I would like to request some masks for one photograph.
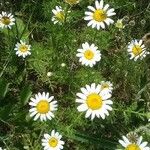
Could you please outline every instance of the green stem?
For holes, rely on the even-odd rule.
[[[67,129],[70,129],[73,125],[77,123],[79,118],[81,117],[83,113],[80,113],[80,114],[73,122],[70,126],[69,125]]]
[[[96,38],[97,38],[98,30],[96,30],[94,35],[93,42],[95,42]]]
[[[117,111],[130,113],[134,114],[138,114],[142,116],[145,116],[146,118],[147,114],[143,113],[135,112],[137,111],[127,110],[120,110],[116,108],[113,108],[113,110]]]
[[[69,6],[68,4],[65,10],[65,15],[64,24],[64,28],[67,20],[68,12],[69,8],[70,10]]]

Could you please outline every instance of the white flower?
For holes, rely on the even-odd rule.
[[[148,50],[147,52],[145,47],[144,44],[141,43],[144,41],[140,40],[139,39],[139,43],[138,40],[133,40],[129,43],[128,47],[128,51],[131,56],[130,59],[134,59],[135,62],[139,57],[141,60],[145,57],[146,57],[147,54],[149,54]]]
[[[124,140],[119,140],[119,142],[125,149],[126,150],[150,150],[150,148],[147,146],[148,142],[142,142],[142,136],[140,136],[137,140],[137,142],[131,142],[126,136],[122,136],[122,139]]]
[[[44,138],[42,140],[42,145],[44,148],[44,150],[59,150],[63,149],[63,146],[65,142],[61,140],[62,136],[63,135],[61,135],[57,132],[54,131],[56,130],[52,130],[51,134],[50,135],[48,134],[44,134]]]
[[[83,65],[93,67],[93,65],[97,64],[95,63],[99,61],[100,61],[101,57],[101,54],[99,50],[96,50],[99,48],[94,45],[95,44],[90,45],[86,42],[82,44],[82,49],[79,49],[76,51],[80,52],[75,55],[78,57],[79,57],[79,62],[83,63],[81,64]]]
[[[12,27],[15,23],[14,24],[15,21],[14,16],[10,13],[6,14],[8,13],[2,11],[2,13],[0,15],[0,28],[7,28],[11,29],[11,25]]]
[[[56,6],[56,8],[52,10],[52,11],[54,15],[52,18],[52,20],[54,23],[55,25],[57,23],[62,24],[65,20],[65,13],[61,6]]]
[[[117,13],[115,13],[113,8],[109,9],[107,8],[109,8],[109,4],[104,5],[104,4],[103,0],[99,0],[101,1],[96,0],[95,3],[95,8],[91,6],[88,6],[88,8],[90,11],[85,12],[85,16],[86,15],[84,19],[85,20],[89,21],[88,26],[92,26],[92,28],[97,28],[99,30],[101,28],[105,29],[103,28],[105,28],[105,24],[107,24],[109,27],[109,25],[114,23],[114,22],[110,17],[116,14]]]
[[[53,73],[51,72],[47,72],[47,76],[49,77],[53,75]]]
[[[101,92],[101,88],[100,85],[97,85],[96,87],[95,83],[92,83],[91,86],[87,85],[86,86],[84,89],[82,86],[81,91],[83,93],[78,93],[76,94],[78,98],[76,100],[77,103],[81,103],[80,104],[77,108],[79,112],[83,112],[86,111],[86,113],[85,117],[87,118],[91,116],[91,120],[92,120],[96,117],[104,119],[105,119],[106,114],[108,117],[109,113],[110,112],[107,112],[112,110],[112,107],[108,105],[112,105],[113,103],[109,98],[111,97],[111,93],[109,93],[103,90]]]
[[[113,84],[110,82],[108,81],[104,82],[106,81],[101,81],[100,86],[101,84],[101,90],[105,90],[111,93],[112,93],[113,88]]]
[[[61,67],[65,67],[66,65],[67,64],[63,63],[62,62]]]
[[[53,101],[54,97],[55,96],[50,96],[49,98],[49,93],[47,93],[43,92],[42,94],[40,93],[36,94],[35,97],[36,98],[31,98],[31,102],[29,102],[29,105],[31,105],[31,109],[29,110],[31,118],[32,117],[34,116],[34,120],[37,120],[39,117],[41,121],[46,121],[47,119],[52,120],[50,119],[54,118],[54,114],[53,112],[57,110],[57,101]]]
[[[20,56],[18,57],[22,56],[24,59],[27,55],[31,55],[30,49],[31,51],[31,45],[27,45],[25,41],[24,43],[21,39],[20,42],[15,45],[15,49],[13,50],[16,50],[16,55]]]

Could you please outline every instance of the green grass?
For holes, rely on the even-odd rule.
[[[42,150],[41,141],[45,132],[49,133],[53,128],[63,135],[63,139],[65,142],[64,150],[115,150],[119,145],[118,140],[121,139],[121,136],[133,131],[144,137],[144,140],[150,142],[150,124],[148,124],[148,118],[150,118],[150,55],[142,60],[133,61],[129,59],[126,45],[133,39],[140,39],[149,31],[150,17],[150,4],[148,1],[136,0],[105,0],[105,3],[109,3],[114,8],[117,15],[114,18],[115,22],[119,19],[129,16],[125,28],[120,31],[113,24],[104,30],[98,30],[87,27],[87,23],[83,18],[88,5],[94,5],[94,0],[90,0],[86,1],[82,0],[78,5],[71,7],[61,0],[40,0],[31,1],[23,0],[18,2],[17,0],[12,1],[8,0],[8,2],[2,1],[2,5],[0,5],[0,10],[11,12],[15,15],[16,23],[11,30],[4,29],[0,29],[0,122],[0,146],[5,147],[9,150],[23,150],[25,145],[30,150]],[[85,118],[85,113],[79,113],[75,101],[77,92],[87,84],[95,83],[99,83],[103,80],[113,82],[114,88],[112,97],[113,103],[113,110],[105,120],[99,119],[90,120]],[[43,91],[51,93],[58,102],[58,110],[55,114],[55,118],[46,122],[34,121],[29,116],[29,107],[28,103],[31,96]],[[86,41],[90,43],[95,43],[101,51],[102,55],[102,59],[93,68],[82,66],[78,61],[76,56],[77,50]],[[63,25],[55,24],[51,21],[52,14],[52,10],[56,5],[60,5],[66,10],[71,10],[66,21]],[[20,39],[24,39],[31,44],[31,55],[24,59],[15,56],[14,46]],[[46,76],[48,71],[53,73],[51,77]],[[66,64],[66,67],[61,67],[62,62]],[[146,23],[143,25],[140,20],[145,20]],[[134,26],[131,21],[135,22]]]

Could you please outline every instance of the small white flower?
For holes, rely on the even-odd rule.
[[[101,57],[101,54],[99,50],[98,51],[98,46],[97,48],[94,44],[90,45],[86,42],[82,44],[82,49],[79,49],[76,51],[80,52],[75,55],[78,57],[79,57],[79,62],[83,63],[81,64],[83,65],[93,67],[96,63],[96,62],[100,61]]]
[[[23,147],[25,150],[29,150],[31,148],[29,146],[25,146]]]
[[[29,109],[30,115],[32,118],[34,115],[34,120],[37,120],[39,117],[41,121],[46,121],[47,119],[52,120],[50,119],[54,118],[54,114],[53,112],[57,110],[57,101],[54,100],[53,102],[54,96],[50,96],[49,98],[49,93],[47,93],[43,92],[42,94],[40,93],[36,94],[35,97],[36,98],[31,98],[31,102],[29,102],[29,104],[31,107],[30,111]]]
[[[63,63],[62,62],[61,67],[65,67],[66,65],[67,64]]]
[[[104,119],[106,118],[104,117],[109,115],[109,112],[107,112],[112,110],[112,107],[110,105],[114,104],[113,103],[109,98],[111,97],[111,93],[106,92],[105,90],[101,90],[101,89],[100,85],[95,86],[97,85],[94,83],[92,83],[91,86],[87,85],[86,86],[84,89],[82,86],[81,91],[83,93],[78,93],[76,94],[78,98],[76,100],[77,103],[81,103],[80,104],[77,108],[79,112],[83,112],[86,111],[86,113],[85,117],[87,118],[91,116],[91,120],[92,120],[96,117]]]
[[[20,42],[16,44],[14,51],[15,49],[16,51],[16,55],[20,56],[18,57],[22,56],[24,59],[27,55],[31,55],[30,49],[31,51],[31,45],[27,45],[25,41],[24,43],[21,39]]]
[[[52,72],[48,72],[47,75],[49,77],[53,75],[53,73]]]
[[[50,135],[48,134],[44,134],[44,138],[42,140],[42,145],[44,148],[44,150],[59,150],[63,149],[63,146],[65,142],[61,140],[62,136],[63,135],[61,135],[57,132],[54,131],[56,130],[52,130],[51,134]]]
[[[112,93],[113,88],[113,84],[110,82],[108,81],[104,82],[106,81],[101,81],[100,86],[101,84],[101,90],[105,90],[111,93]]]
[[[137,140],[137,142],[131,142],[126,136],[122,136],[122,139],[124,140],[119,140],[119,142],[125,149],[126,150],[150,150],[150,148],[147,146],[148,142],[142,142],[142,136],[140,136]]]
[[[2,13],[0,15],[0,28],[3,28],[1,29],[6,28],[7,28],[11,29],[11,25],[12,27],[15,23],[15,20],[13,15],[10,13],[6,14],[8,13],[2,11]]]
[[[89,21],[88,26],[92,26],[92,28],[97,28],[98,31],[101,27],[103,29],[105,28],[105,24],[107,24],[109,27],[109,25],[114,23],[114,22],[111,18],[111,16],[115,15],[117,13],[115,13],[113,8],[109,9],[107,8],[109,8],[109,4],[104,5],[104,4],[103,0],[97,1],[99,0],[96,0],[95,3],[95,7],[89,6],[88,7],[88,8],[90,11],[85,12],[85,16],[86,15],[84,19],[85,20]]]
[[[139,57],[141,60],[145,57],[146,57],[147,54],[149,54],[148,50],[147,52],[144,44],[141,44],[144,42],[141,40],[140,39],[138,43],[138,40],[134,40],[130,42],[128,46],[128,49],[127,49],[130,55],[131,55],[130,59],[134,59],[135,62]]]
[[[52,11],[54,15],[52,18],[52,20],[54,23],[55,25],[57,23],[62,24],[65,20],[65,13],[61,6],[56,6],[56,8],[52,10]]]

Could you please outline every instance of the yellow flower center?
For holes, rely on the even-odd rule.
[[[127,150],[141,150],[139,146],[135,144],[130,144],[124,149]]]
[[[86,50],[84,54],[85,58],[89,60],[93,59],[94,55],[94,53],[90,50]]]
[[[97,9],[97,11],[96,9],[93,15],[93,18],[95,21],[102,22],[107,18],[107,15],[105,11],[101,9]]]
[[[65,15],[63,11],[59,12],[55,15],[58,20],[63,22],[65,19]]]
[[[103,104],[103,101],[101,96],[96,93],[91,93],[93,94],[90,94],[87,98],[86,102],[89,108],[93,110],[96,110],[101,108]]]
[[[21,52],[25,52],[28,51],[28,46],[26,45],[21,45],[19,48],[19,49]]]
[[[142,51],[142,49],[139,45],[135,45],[132,49],[132,51],[135,56],[139,55]]]
[[[77,4],[79,0],[65,0],[67,3],[72,4]]]
[[[6,25],[9,25],[10,23],[11,22],[9,17],[5,16],[3,16],[1,20],[2,23]]]
[[[53,137],[49,140],[48,144],[49,142],[50,147],[54,147],[53,148],[57,146],[58,142],[59,141],[55,138]]]
[[[37,107],[36,105],[37,111],[41,114],[45,114],[49,112],[50,110],[50,103],[49,105],[48,101],[44,100],[40,100],[40,102],[38,102]]]

